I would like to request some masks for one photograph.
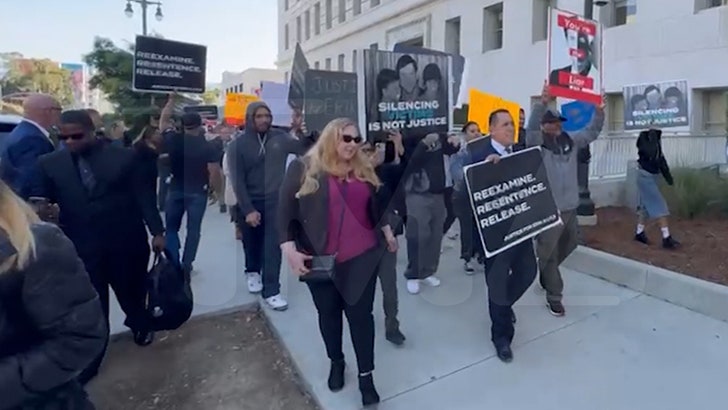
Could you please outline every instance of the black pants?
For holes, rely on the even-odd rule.
[[[469,198],[466,192],[458,192],[456,191],[453,196],[453,205],[460,227],[461,260],[469,261],[476,256],[475,254],[479,253],[480,245],[480,239],[477,235],[473,213]]]
[[[92,283],[98,294],[108,325],[109,321],[109,287],[113,289],[120,306],[126,315],[124,325],[134,331],[146,331],[150,329],[150,319],[146,310],[147,276],[150,257],[150,250],[145,240],[142,244],[136,244],[135,248],[119,249],[90,257],[82,257],[86,269],[89,274]],[[105,355],[106,348],[79,376],[79,381],[85,384],[96,375]]]
[[[245,223],[245,215],[240,224],[246,263],[246,272],[255,272],[261,274],[263,284],[262,297],[267,298],[278,295],[280,291],[280,273],[282,257],[277,234],[277,204],[273,202],[266,203],[262,202],[253,202],[253,206],[261,215],[261,224],[255,228]]]
[[[491,335],[493,343],[498,346],[510,345],[514,336],[514,325],[512,321],[512,305],[520,299],[533,282],[537,273],[537,264],[532,241],[528,240],[491,258],[485,259],[485,270],[489,310],[491,321]]]
[[[316,283],[307,283],[318,313],[319,327],[326,349],[328,358],[335,361],[344,360],[344,355],[342,347],[343,339],[343,312],[348,321],[352,343],[355,351],[359,373],[366,373],[374,370],[374,341],[375,335],[374,320],[372,312],[377,278],[376,272],[372,272],[364,287],[360,297],[350,300],[344,296],[340,290],[340,284],[332,282]],[[359,274],[358,269],[341,269],[337,264],[336,273],[340,278],[348,275]]]
[[[443,194],[445,203],[446,211],[446,218],[444,224],[443,230],[443,234],[448,232],[451,227],[455,221],[457,216],[455,210],[453,199],[454,188],[449,187],[444,190]]]

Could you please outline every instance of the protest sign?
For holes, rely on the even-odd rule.
[[[397,43],[392,50],[397,53],[420,54],[426,54],[446,56],[451,57],[452,63],[452,78],[451,80],[453,85],[452,90],[454,106],[460,106],[461,99],[465,93],[465,88],[466,82],[464,81],[466,68],[466,59],[462,55],[456,54],[451,54],[436,50],[412,46],[401,43]]]
[[[288,102],[290,107],[300,109],[303,107],[305,73],[310,67],[301,47],[297,42],[295,51],[290,75],[289,84]]]
[[[269,81],[262,81],[261,84],[260,99],[266,103],[270,109],[272,114],[272,125],[276,126],[289,127],[291,124],[292,111],[288,103],[289,84],[278,83]]]
[[[206,66],[207,50],[206,46],[174,41],[156,37],[137,36],[134,53],[133,89],[137,91],[166,93],[174,91],[190,93],[204,93],[206,85]]]
[[[357,121],[358,117],[357,77],[356,73],[309,70],[305,74],[304,103],[303,110],[307,130],[321,132],[326,125],[333,119],[345,117]]]
[[[363,68],[357,71],[365,74],[359,77],[360,89],[363,93],[363,104],[366,112],[361,122],[362,130],[366,130],[368,137],[377,140],[383,138],[389,131],[396,130],[411,134],[444,133],[448,132],[452,117],[450,56],[423,54],[407,54],[376,50],[364,50],[362,61]]]
[[[516,124],[518,123],[520,106],[516,103],[491,94],[484,93],[476,89],[470,89],[469,94],[468,121],[473,121],[477,123],[482,133],[486,135],[489,131],[489,117],[492,112],[499,109],[504,109],[508,110]],[[516,126],[514,137],[514,141],[518,141],[519,130]]]
[[[585,19],[573,13],[551,8],[548,36],[548,81],[550,92],[553,96],[582,101],[600,105],[602,101],[602,80],[601,63],[602,45],[601,26],[597,21]]]
[[[625,130],[639,130],[651,127],[663,128],[680,127],[685,127],[689,125],[688,85],[686,80],[680,80],[627,86],[623,87]]]
[[[479,234],[487,257],[492,257],[516,245],[532,238],[545,230],[561,223],[560,215],[552,195],[546,171],[543,165],[540,147],[533,147],[501,158],[499,164],[482,162],[470,165],[464,168],[466,185]]]
[[[182,110],[186,113],[196,113],[200,115],[202,119],[207,120],[218,120],[218,107],[215,105],[198,105],[196,106],[185,106]]]
[[[226,100],[224,110],[224,119],[227,124],[234,125],[243,125],[245,121],[245,116],[247,107],[251,102],[258,101],[258,97],[252,94],[232,93],[228,93],[226,96]]]
[[[593,119],[596,109],[594,105],[586,102],[573,100],[560,106],[561,115],[567,120],[562,123],[563,130],[567,132],[577,132],[587,127]]]

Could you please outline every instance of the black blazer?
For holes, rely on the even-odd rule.
[[[87,158],[96,178],[96,186],[92,192],[87,192],[81,181],[79,173],[71,153],[67,149],[48,154],[40,158],[39,163],[44,195],[52,203],[58,203],[60,210],[60,227],[73,242],[82,258],[97,257],[106,251],[123,251],[144,247],[148,248],[145,222],[152,235],[162,234],[164,230],[154,197],[150,191],[137,155],[132,149],[107,144],[97,143]]]
[[[325,250],[328,230],[329,194],[328,175],[320,175],[319,180],[319,189],[313,193],[297,199],[296,194],[301,187],[306,166],[305,157],[295,160],[290,164],[279,192],[278,217],[278,230],[280,243],[294,241],[299,250],[311,255],[322,255]],[[381,228],[390,224],[390,216],[386,202],[388,196],[384,187],[376,187],[369,185],[371,193],[368,209],[372,224],[376,230],[380,241],[384,243],[384,238]]]

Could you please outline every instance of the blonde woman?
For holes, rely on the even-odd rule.
[[[381,200],[382,194],[381,184],[368,157],[360,148],[363,141],[354,121],[347,119],[336,119],[328,124],[311,150],[303,157],[291,163],[280,190],[278,217],[281,249],[293,273],[308,285],[318,313],[320,330],[331,366],[327,385],[331,391],[341,390],[344,385],[345,362],[342,348],[343,314],[347,317],[358,366],[359,386],[364,407],[378,403],[380,399],[373,383],[372,372],[374,368],[374,324],[372,312],[378,266],[385,250],[396,251],[397,243]]]
[[[0,182],[0,387],[0,408],[13,410],[28,409],[85,410],[94,408],[76,377],[87,366],[103,351],[107,337],[106,322],[96,293],[71,241],[54,225],[42,223],[28,206],[12,193],[4,183]]]

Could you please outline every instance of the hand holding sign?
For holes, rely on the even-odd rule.
[[[545,80],[543,85],[541,97],[541,101],[543,105],[547,105],[551,103],[551,102],[555,100],[555,97],[551,95],[550,88],[549,83],[548,85],[548,80]]]
[[[486,156],[485,162],[487,163],[491,163],[495,164],[499,163],[501,158],[499,155],[495,154],[492,154],[487,157]]]

